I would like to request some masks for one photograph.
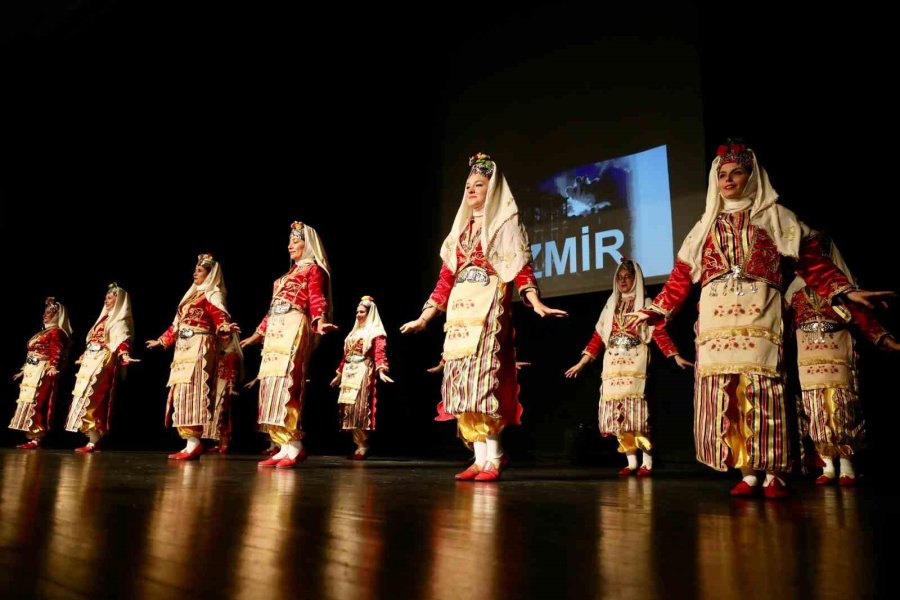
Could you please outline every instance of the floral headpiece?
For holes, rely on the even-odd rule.
[[[470,175],[479,174],[489,178],[492,176],[495,168],[495,164],[489,155],[482,153],[478,153],[469,159]]]
[[[739,140],[729,139],[727,143],[720,145],[717,149],[717,156],[721,158],[718,168],[719,170],[725,165],[731,163],[735,163],[739,164],[750,172],[753,172],[753,159],[752,150],[748,149],[746,145]]]

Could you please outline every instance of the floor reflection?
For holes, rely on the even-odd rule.
[[[458,483],[451,478],[456,466],[445,463],[357,463],[316,457],[294,471],[260,470],[254,457],[206,457],[195,463],[176,463],[156,454],[108,453],[81,456],[70,453],[0,451],[0,598],[234,598],[272,600],[280,598],[336,598],[347,600],[385,598],[497,598],[538,597],[651,599],[676,597],[725,598],[805,596],[819,598],[871,597],[883,592],[879,572],[890,573],[891,527],[900,512],[896,498],[871,488],[846,489],[796,485],[794,497],[784,502],[730,499],[720,480],[700,477],[619,478],[610,473],[567,469],[518,468],[498,484]]]

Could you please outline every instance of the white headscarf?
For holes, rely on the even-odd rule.
[[[45,306],[50,303],[57,305],[57,310],[49,322],[45,323],[43,329],[48,329],[54,327],[58,327],[64,331],[67,335],[71,337],[73,330],[65,306],[52,297],[49,297],[45,302]]]
[[[371,296],[363,296],[359,303],[367,307],[368,311],[365,320],[361,323],[357,320],[352,329],[346,337],[344,342],[345,354],[350,350],[357,341],[361,339],[363,342],[362,354],[367,353],[375,338],[381,336],[386,336],[386,332],[379,314],[378,309]]]
[[[524,266],[530,262],[532,258],[526,230],[519,220],[518,208],[508,184],[497,163],[492,161],[494,165],[493,172],[489,180],[481,232],[481,245],[487,259],[502,281],[507,282],[514,280]],[[440,254],[443,261],[454,274],[457,269],[457,245],[462,232],[467,228],[473,212],[466,202],[464,190],[462,201],[449,234],[442,245]],[[486,155],[478,155],[489,159]]]
[[[302,268],[310,264],[314,263],[324,270],[327,276],[325,291],[327,304],[326,319],[329,323],[333,321],[333,311],[331,277],[331,270],[329,262],[323,246],[316,230],[307,224],[300,222],[296,222],[292,227],[292,232],[298,230],[297,225],[299,223],[305,243],[303,254],[296,264]]]
[[[223,275],[219,262],[215,261],[206,278],[202,284],[192,284],[181,300],[173,324],[176,329],[179,327],[181,315],[181,308],[198,294],[203,294],[206,299],[213,305],[228,314],[226,303],[226,292]]]
[[[846,264],[842,256],[833,241],[830,241],[830,247],[829,258],[834,264],[846,277],[852,286],[857,287],[857,283]],[[787,289],[785,293],[785,300],[789,305],[795,293],[803,289],[807,285],[804,279],[800,276],[796,276]]]
[[[751,223],[755,226],[763,228],[776,244],[779,254],[798,259],[801,239],[807,231],[792,211],[777,204],[779,196],[770,183],[767,173],[758,163],[755,154],[749,149],[753,161],[753,169],[741,199],[726,201],[720,194],[718,188],[718,169],[723,159],[718,156],[714,159],[709,173],[706,203],[704,214],[685,239],[678,253],[678,259],[690,265],[691,269],[691,278],[694,283],[699,282],[702,272],[703,249],[718,216],[723,211],[732,212],[749,206]]]
[[[112,283],[108,291],[117,290],[115,303],[112,309],[107,311],[105,305],[91,330],[98,324],[103,317],[108,316],[104,328],[107,345],[111,351],[115,351],[121,343],[133,336],[134,326],[131,307],[130,296],[127,291]],[[86,339],[90,342],[90,329]]]
[[[619,290],[616,278],[619,271],[624,265],[620,264],[617,268],[613,278],[614,282],[612,293],[608,299],[600,315],[595,328],[604,343],[607,344],[611,334],[616,310],[621,297],[635,296],[633,310],[639,310],[650,304],[650,299],[646,297],[646,291],[644,287],[644,280],[641,267],[636,261],[630,261],[633,265],[635,270],[633,286],[630,291],[623,294]],[[642,341],[649,343],[653,327],[642,325],[639,330]]]

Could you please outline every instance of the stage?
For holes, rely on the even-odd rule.
[[[660,467],[654,479],[619,478],[614,470],[541,464],[511,464],[499,483],[455,483],[452,475],[464,466],[455,462],[375,459],[364,462],[315,455],[296,470],[257,469],[254,455],[204,455],[199,462],[171,462],[165,454],[112,451],[83,456],[60,450],[1,450],[0,458],[0,598],[263,598],[600,598],[861,598],[889,594],[891,530],[900,510],[896,494],[866,483],[855,489],[814,487],[810,479],[793,480],[793,496],[786,501],[734,500],[726,494],[735,479],[687,466]]]

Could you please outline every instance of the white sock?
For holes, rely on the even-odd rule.
[[[852,461],[852,459],[845,457],[840,457],[840,475],[843,477],[855,478],[856,476]]]
[[[194,451],[198,447],[200,446],[201,442],[199,438],[195,436],[190,436],[187,440],[187,444],[185,450],[186,453],[190,453]]]
[[[825,464],[823,471],[823,475],[831,478],[835,478],[835,469],[834,462],[832,457],[820,457]]]
[[[290,442],[283,446],[283,452],[286,452],[286,457],[290,459],[296,459],[300,453],[303,447],[301,440],[295,440]]]
[[[95,430],[91,430],[88,434],[89,439],[89,443],[94,444],[95,444],[99,441],[101,437],[99,433]]]
[[[754,487],[759,484],[757,476],[754,470],[746,467],[742,467],[741,472],[743,476],[743,480],[748,486]]]
[[[277,453],[272,456],[272,460],[280,460],[288,456],[288,445],[287,444],[283,445],[280,445]]]
[[[638,468],[636,452],[626,452],[627,464],[628,468],[634,470]]]
[[[765,487],[770,486],[775,479],[778,479],[779,483],[783,485],[785,484],[784,480],[780,477],[778,477],[773,473],[767,472],[765,480]]]
[[[483,467],[487,459],[487,442],[474,442],[475,460],[475,465],[479,468]]]
[[[501,444],[499,435],[490,435],[486,441],[486,460],[492,462],[495,466],[499,467],[501,458],[503,455],[503,449]]]
[[[652,455],[645,451],[643,453],[642,466],[651,471],[653,467],[653,462]]]

